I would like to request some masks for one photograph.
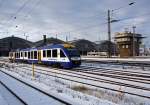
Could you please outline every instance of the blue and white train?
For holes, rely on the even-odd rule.
[[[9,54],[9,58],[11,61],[20,62],[34,63],[35,64],[40,63],[52,66],[64,68],[71,68],[80,66],[81,62],[81,58],[79,53],[77,49],[72,45],[68,44],[55,44],[51,45],[47,45],[42,47],[34,48],[20,49],[22,50],[11,51]]]

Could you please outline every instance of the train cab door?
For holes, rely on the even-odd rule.
[[[41,50],[38,50],[38,63],[41,63]]]

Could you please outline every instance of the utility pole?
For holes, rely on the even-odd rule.
[[[110,10],[108,10],[108,56],[110,59],[111,55],[111,26],[110,25],[111,21],[110,14]]]
[[[133,45],[133,49],[132,47],[133,51],[133,57],[135,57],[135,49],[136,51],[135,42],[135,30],[136,26],[131,27],[133,28],[133,43],[132,41]]]

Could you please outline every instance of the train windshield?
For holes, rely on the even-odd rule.
[[[68,49],[69,55],[71,57],[80,57],[80,55],[77,49]]]

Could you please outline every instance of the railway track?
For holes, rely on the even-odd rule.
[[[4,91],[6,92],[6,90],[8,95],[9,92],[9,96],[7,95],[7,97],[10,97],[13,98],[13,103],[14,101],[16,105],[29,105],[15,93],[7,86],[1,81],[0,82],[0,88]],[[6,95],[5,94],[5,96],[6,96]],[[8,103],[9,103],[9,102],[8,101]],[[11,102],[11,104],[12,104],[12,103]]]
[[[25,90],[25,85],[26,86],[33,89],[33,91],[32,91],[34,94],[34,90],[37,94],[37,91],[40,95],[41,94],[49,99],[49,103],[47,104],[51,105],[52,104],[53,105],[55,103],[57,105],[72,105],[72,104],[59,98],[57,98],[57,97],[50,94],[40,89],[39,88],[32,85],[24,81],[17,78],[16,77],[9,74],[2,70],[0,70],[0,72],[4,74],[17,81],[24,85],[24,86],[23,86]],[[0,83],[6,88],[14,95],[24,104],[22,105],[29,105],[30,104],[31,105],[35,103],[36,102],[33,102],[29,103],[29,101],[25,102],[24,99],[21,98],[7,86],[6,87],[5,83],[1,82]],[[39,103],[38,105],[40,105],[40,100]],[[42,99],[43,98],[39,99],[42,100]],[[36,99],[32,100],[35,101],[35,100]],[[31,94],[33,95],[32,93]]]
[[[150,84],[150,77],[149,73],[143,73],[143,75],[141,75],[142,73],[139,74],[138,72],[134,73],[136,72],[125,71],[119,70],[114,70],[113,68],[113,70],[105,68],[97,68],[91,67],[87,68],[89,67],[84,68],[80,67],[82,68],[76,68],[73,70],[80,72],[90,74],[109,77],[125,80],[129,80],[135,82],[140,82],[140,80],[142,84],[143,82],[147,84]]]
[[[97,68],[91,67],[83,66],[80,68],[76,68],[72,70],[74,71],[61,69],[56,68],[46,67],[52,69],[64,72],[62,73],[58,73],[44,69],[35,68],[35,72],[39,74],[46,75],[53,77],[61,78],[62,79],[75,82],[80,83],[87,85],[94,86],[100,88],[106,89],[114,91],[128,94],[137,96],[144,97],[150,99],[150,97],[148,96],[141,95],[129,92],[119,91],[115,89],[107,88],[108,87],[99,86],[87,83],[79,82],[81,81],[76,81],[66,78],[59,76],[61,77],[59,77],[55,75],[51,75],[51,73],[56,73],[54,74],[61,75],[70,77],[74,77],[87,80],[94,81],[101,83],[105,83],[114,85],[126,87],[131,88],[138,89],[150,92],[150,88],[148,87],[140,86],[132,84],[125,83],[116,81],[110,79],[110,80],[102,78],[101,76],[116,79],[126,81],[130,81],[136,83],[146,84],[148,85],[150,84],[149,73],[145,73],[141,72],[139,75],[139,72],[132,71],[118,70],[112,69],[114,70],[107,68],[103,68],[95,67]],[[21,67],[26,71],[27,70],[31,72],[31,66],[28,68]],[[90,77],[89,75],[90,73]],[[46,73],[43,73],[44,72]],[[66,74],[67,73],[69,74]],[[74,76],[75,75],[77,76]]]
[[[123,93],[137,96],[146,98],[150,99],[150,96],[147,96],[134,93],[126,91],[123,91],[115,89],[102,86],[98,85],[91,84],[87,82],[78,81],[74,79],[66,78],[67,77],[69,77],[81,79],[84,80],[82,79],[89,81],[93,81],[99,83],[105,83],[118,86],[122,86],[135,89],[139,89],[145,91],[150,91],[150,88],[145,87],[141,86],[134,85],[120,82],[113,81],[111,80],[107,80],[99,77],[95,77],[95,73],[93,76],[90,76],[86,74],[81,74],[81,72],[72,71],[68,70],[59,69],[55,68],[51,68],[51,69],[55,69],[55,71],[51,71],[46,69],[35,68],[35,73],[39,75],[43,75],[60,78],[66,80],[79,83],[87,85],[92,86],[99,88],[101,88],[117,92],[119,92]],[[22,67],[22,68],[25,74],[28,71],[32,72],[30,71],[32,71],[31,67]],[[58,71],[60,72],[56,72],[56,70]],[[135,81],[138,82],[140,81]],[[64,77],[65,75],[66,77]],[[141,83],[143,83],[142,81]]]
[[[125,61],[117,60],[113,61],[115,60],[111,61],[112,60],[104,61],[98,61],[86,60],[82,60],[82,62],[87,63],[101,64],[105,64],[116,65],[131,66],[135,66],[143,68],[144,67],[150,67],[150,62],[138,61]]]
[[[114,68],[110,69],[112,68],[97,67],[82,66],[79,68],[75,68],[76,71],[83,72],[83,71],[86,72],[101,72],[105,73],[118,74],[122,74],[128,76],[142,77],[146,78],[150,78],[150,72],[145,73],[143,72],[142,72],[138,71],[140,72],[133,71],[129,70],[131,71],[127,70],[112,69]]]

